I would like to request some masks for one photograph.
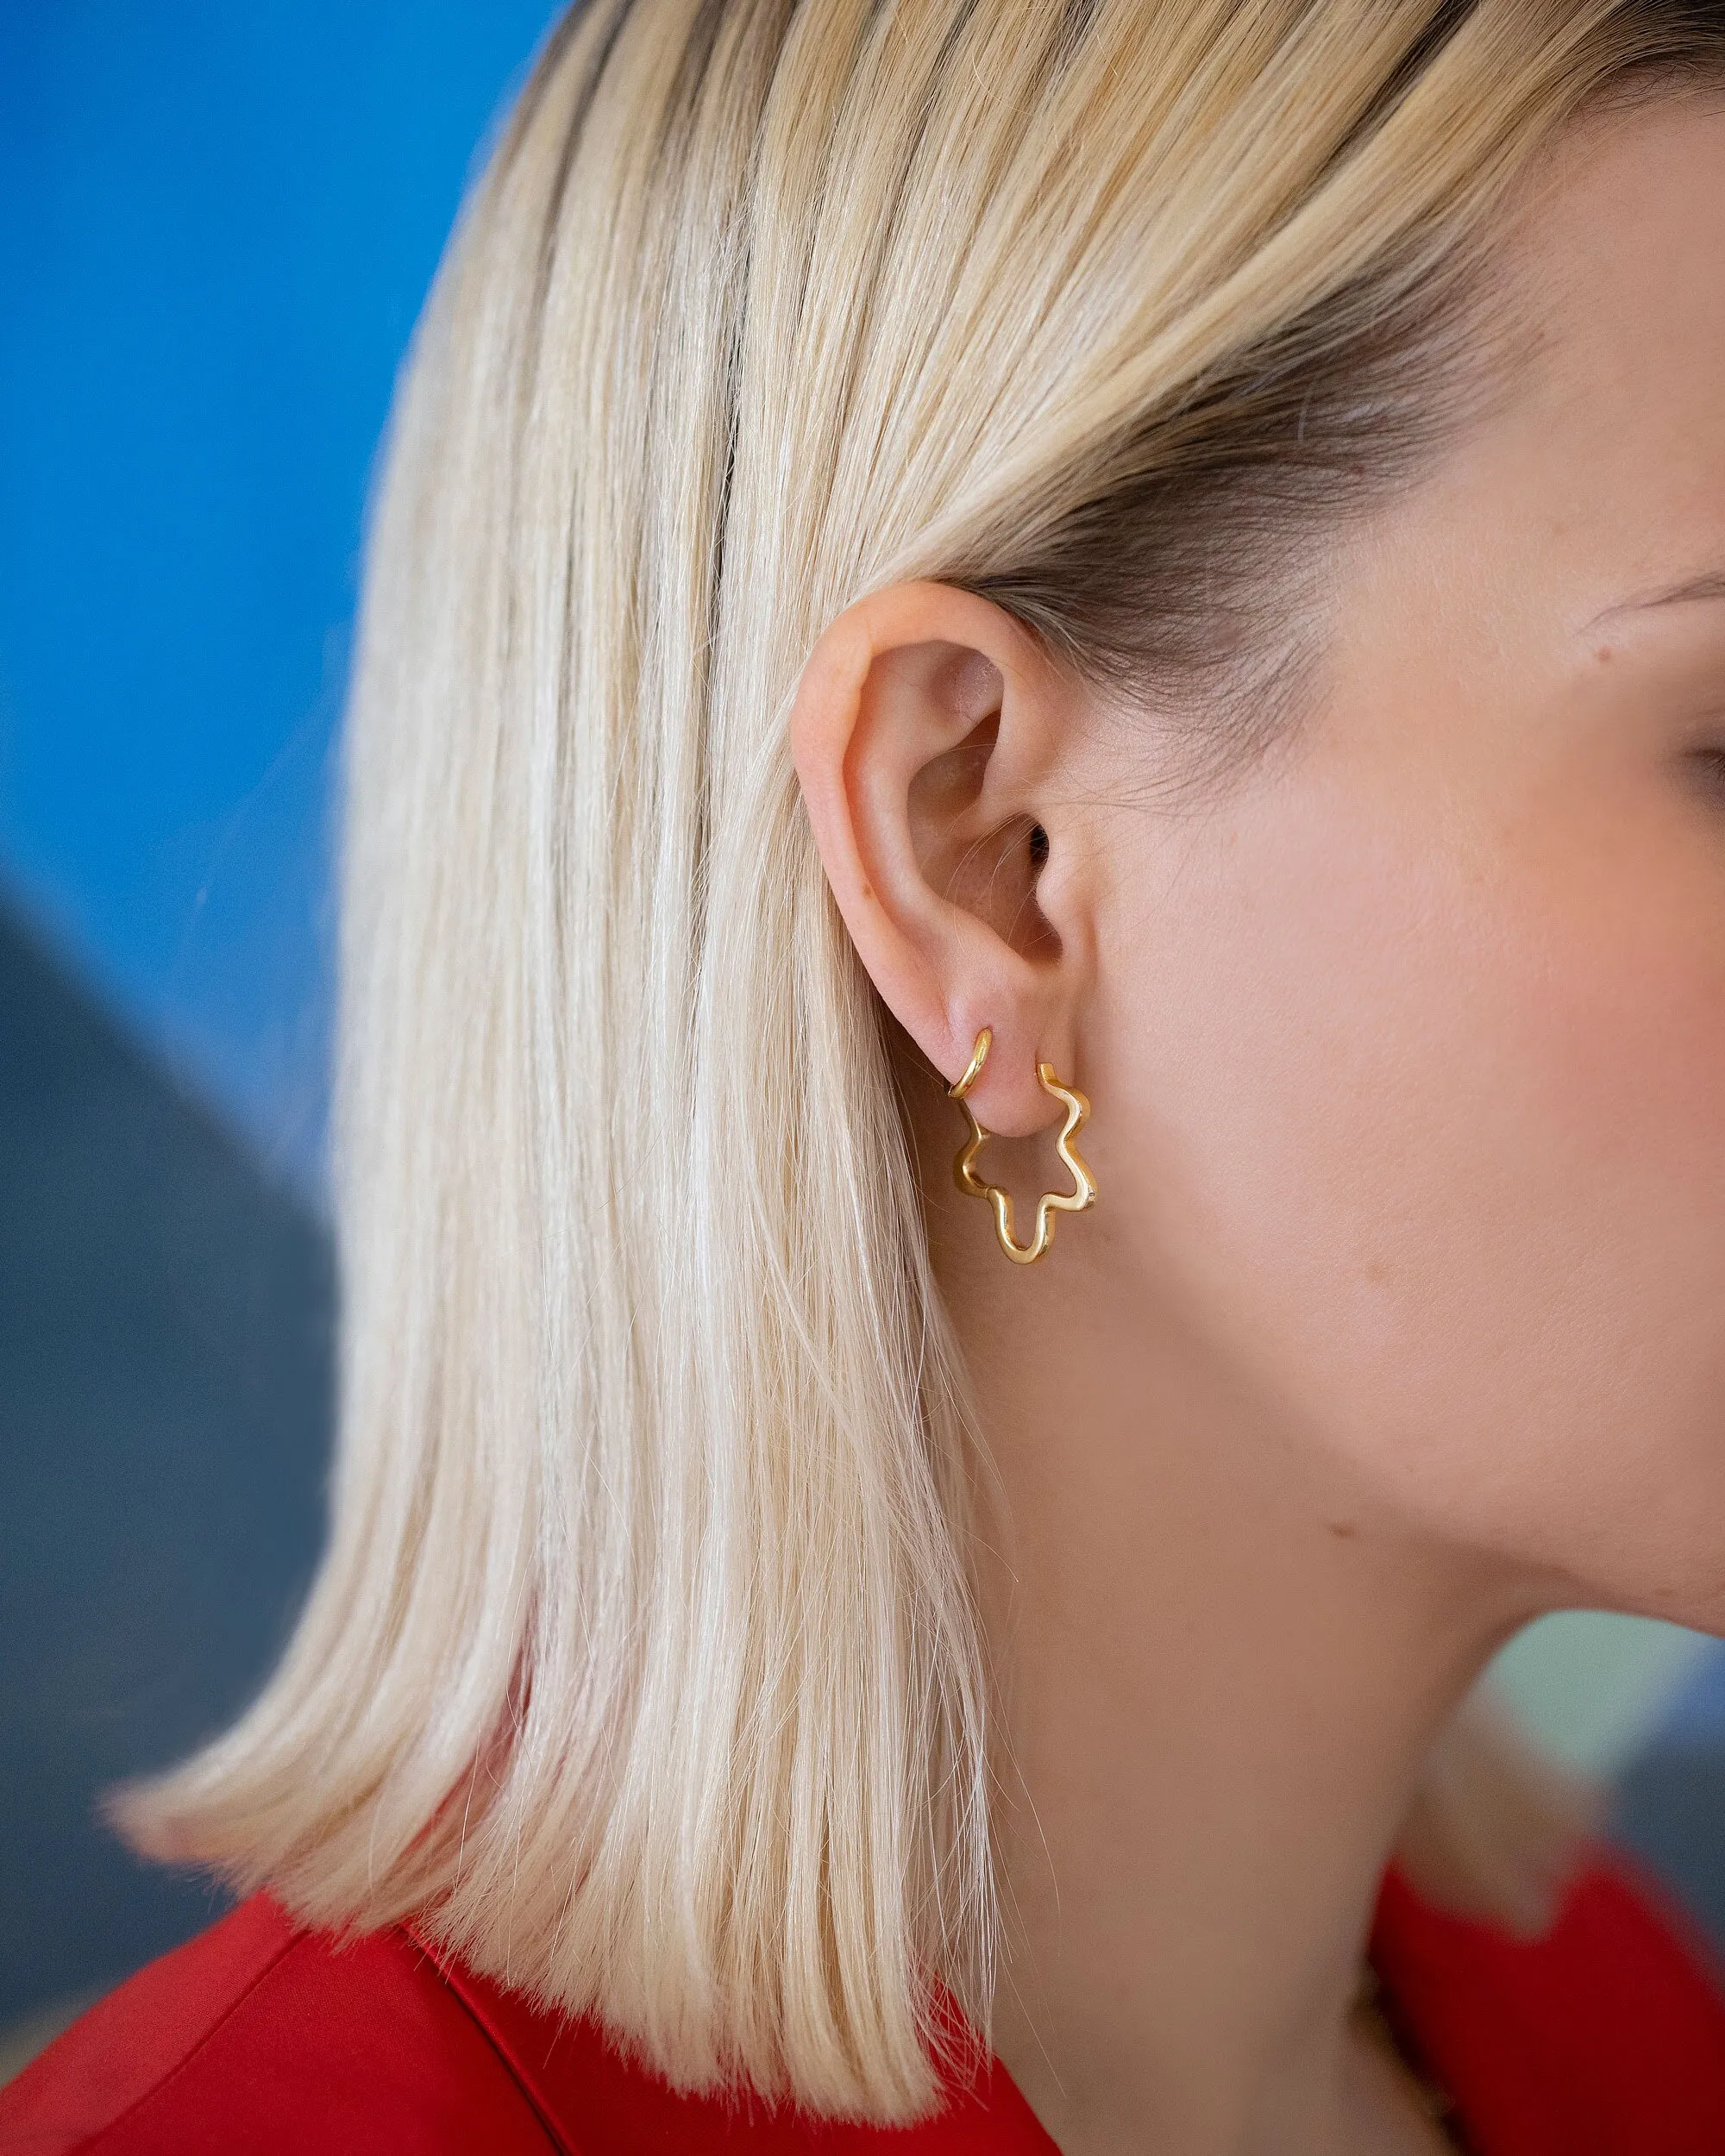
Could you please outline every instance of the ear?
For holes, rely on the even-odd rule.
[[[1070,820],[1060,805],[1058,780],[1082,692],[1013,617],[988,600],[938,582],[906,582],[870,595],[836,618],[814,648],[798,686],[791,722],[791,743],[819,849],[843,918],[872,982],[900,1025],[950,1083],[963,1075],[983,1026],[994,1036],[986,1066],[969,1097],[980,1121],[1002,1136],[1025,1136],[1046,1125],[1058,1111],[1036,1081],[1038,1060],[1072,1073],[1077,1021],[1092,971],[1091,922]]]

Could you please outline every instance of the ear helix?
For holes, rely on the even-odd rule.
[[[1090,1105],[1083,1093],[1063,1085],[1048,1062],[1039,1062],[1035,1069],[1041,1089],[1066,1106],[1066,1121],[1057,1140],[1057,1152],[1074,1178],[1072,1194],[1044,1193],[1038,1200],[1034,1235],[1029,1244],[1020,1244],[1014,1237],[1012,1198],[1007,1191],[978,1177],[974,1168],[977,1157],[991,1133],[980,1125],[966,1098],[983,1070],[993,1041],[992,1028],[985,1026],[979,1032],[968,1068],[947,1092],[963,1106],[971,1134],[955,1160],[955,1181],[961,1191],[990,1203],[999,1245],[1014,1264],[1029,1265],[1039,1260],[1051,1245],[1057,1213],[1088,1211],[1096,1202],[1099,1192],[1094,1175],[1072,1142],[1089,1119]]]

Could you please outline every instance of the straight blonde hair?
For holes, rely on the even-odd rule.
[[[308,1921],[373,1927],[411,1914],[476,1967],[612,2030],[681,2085],[740,2082],[825,2112],[906,2120],[935,2101],[955,2020],[985,2043],[995,1962],[988,1705],[967,1559],[979,1450],[934,1282],[877,1006],[830,903],[785,744],[788,699],[819,632],[858,596],[904,578],[939,578],[992,596],[1075,662],[1178,711],[1188,782],[1224,783],[1278,723],[1311,531],[1417,470],[1511,346],[1482,303],[1507,197],[1555,133],[1589,102],[1720,62],[1714,10],[1608,0],[590,0],[555,30],[462,216],[402,378],[373,530],[348,731],[336,1170],[344,1319],[340,1433],[327,1555],[283,1663],[236,1727],[116,1808],[141,1846],[274,1891]],[[1458,1871],[1514,1906],[1498,1839]]]

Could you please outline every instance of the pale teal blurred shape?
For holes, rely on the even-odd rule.
[[[1538,1620],[1516,1636],[1492,1663],[1484,1681],[1508,1703],[1534,1741],[1558,1758],[1592,1775],[1613,1777],[1656,1734],[1669,1708],[1714,1644],[1707,1636],[1662,1621],[1603,1612],[1563,1612]]]

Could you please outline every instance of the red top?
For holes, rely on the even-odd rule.
[[[1000,2064],[925,2125],[890,2132],[681,2095],[615,2053],[591,2024],[568,2027],[393,1928],[336,1948],[329,1934],[301,1929],[261,1894],[119,1987],[0,2092],[0,2150],[38,2156],[643,2156],[646,2151],[700,2156],[746,2147],[767,2156],[1050,2156],[1055,2147]],[[1392,1871],[1379,1904],[1371,1952],[1395,2020],[1426,2069],[1448,2089],[1475,2156],[1720,2156],[1725,2150],[1725,1999],[1699,1940],[1619,1858],[1603,1855],[1573,1883],[1553,1931],[1534,1944],[1432,1909]]]

